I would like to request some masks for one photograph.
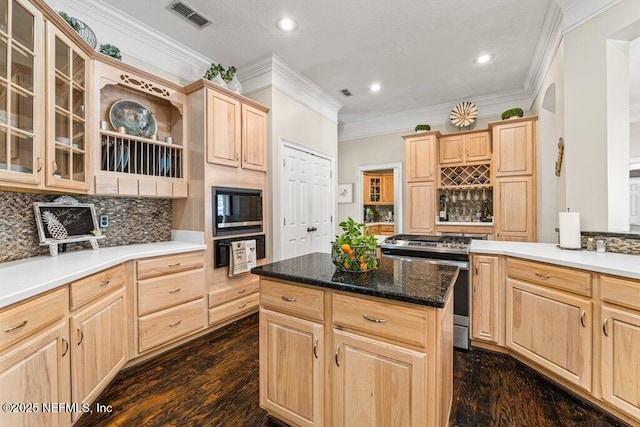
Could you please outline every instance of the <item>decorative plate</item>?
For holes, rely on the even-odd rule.
[[[450,114],[450,120],[453,125],[460,127],[469,126],[474,123],[478,115],[478,109],[476,105],[468,101],[464,101],[454,106]]]
[[[114,102],[109,111],[109,119],[114,129],[121,127],[125,128],[128,135],[148,138],[157,133],[157,124],[154,116],[147,107],[133,100],[124,99]]]

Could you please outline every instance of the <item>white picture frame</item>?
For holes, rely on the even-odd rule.
[[[347,184],[339,184],[337,187],[337,203],[353,203],[353,183],[349,183]]]

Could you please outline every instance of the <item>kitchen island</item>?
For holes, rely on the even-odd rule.
[[[272,416],[294,425],[307,426],[333,425],[337,426],[358,425],[439,426],[448,424],[452,396],[453,320],[452,286],[459,272],[456,267],[438,265],[418,260],[382,258],[378,270],[362,273],[346,273],[337,270],[329,254],[314,253],[254,268],[251,273],[260,275],[260,403]]]

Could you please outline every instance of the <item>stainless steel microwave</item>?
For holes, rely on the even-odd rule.
[[[262,232],[263,230],[263,215],[262,190],[253,189],[222,187],[212,187],[213,227],[213,236],[225,236],[229,235]]]

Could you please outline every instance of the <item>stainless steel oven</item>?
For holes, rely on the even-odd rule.
[[[387,238],[381,245],[383,257],[392,257],[419,258],[424,261],[455,266],[459,268],[459,273],[454,286],[454,347],[465,349],[469,348],[470,285],[469,280],[469,245],[472,237],[458,236],[435,236],[402,234]]]

